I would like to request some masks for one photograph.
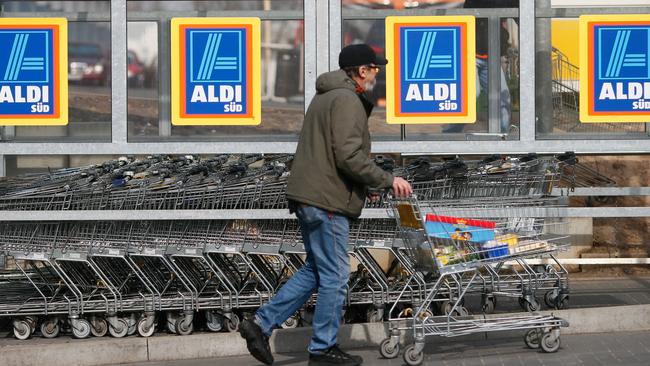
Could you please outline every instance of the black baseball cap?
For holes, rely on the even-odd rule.
[[[373,65],[385,65],[389,62],[385,58],[378,56],[370,46],[366,44],[354,44],[343,47],[339,55],[339,67],[342,68],[356,66],[360,66],[372,64]]]

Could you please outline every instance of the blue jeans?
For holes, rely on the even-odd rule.
[[[334,214],[312,206],[300,206],[296,211],[307,256],[305,265],[293,275],[291,279],[279,290],[272,300],[257,311],[256,318],[263,331],[270,336],[273,329],[279,326],[289,317],[295,314],[312,295],[317,290],[318,295],[313,322],[313,335],[308,349],[310,353],[318,354],[335,345],[342,315],[342,309],[346,296],[350,271],[348,250],[349,222],[346,216]]]
[[[501,76],[500,83],[500,133],[507,133],[510,126],[511,118],[511,97],[503,68],[499,67]],[[480,58],[476,58],[476,98],[479,98],[482,89],[488,91],[488,61]],[[452,124],[444,128],[443,132],[448,133],[457,132],[461,132],[466,124]]]

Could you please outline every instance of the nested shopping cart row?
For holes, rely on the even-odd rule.
[[[77,337],[109,334],[120,337],[137,332],[143,336],[152,335],[158,324],[177,334],[191,333],[197,321],[212,331],[236,329],[241,315],[252,311],[269,300],[303,263],[306,254],[300,238],[297,220],[280,220],[166,221],[18,223],[1,223],[1,250],[14,259],[19,276],[13,275],[3,278],[0,299],[0,315],[14,319],[14,334],[21,339],[28,338],[39,324],[42,336],[53,337],[65,326]],[[394,219],[362,220],[353,223],[350,230],[349,254],[354,260],[354,267],[350,278],[347,305],[349,313],[363,314],[368,321],[380,321],[387,317],[386,309],[394,307],[404,310],[421,304],[434,278],[412,278],[417,265],[409,258],[403,239],[398,236]],[[436,298],[436,311],[444,313],[463,290],[481,294],[484,312],[494,311],[495,297],[508,296],[531,300],[560,289],[566,281],[566,274],[560,266],[551,266],[552,270],[539,271],[528,266],[504,266],[504,262],[497,259],[482,271],[483,281],[470,283],[449,281]],[[308,323],[312,299],[301,313],[288,320],[286,326],[298,325],[298,320]],[[388,266],[379,265],[382,260],[388,261]]]
[[[152,156],[145,159],[125,158],[82,168],[61,170],[50,174],[32,175],[0,181],[0,210],[131,210],[265,208],[280,208],[287,207],[283,195],[287,181],[283,178],[288,171],[287,165],[293,157],[289,155],[225,155],[203,158],[191,155],[178,157],[164,156]]]
[[[7,295],[0,303],[2,315],[14,317],[14,334],[21,339],[29,336],[40,321],[42,335],[55,336],[63,326],[80,338],[89,334],[122,336],[136,332],[146,337],[154,332],[156,323],[164,324],[168,330],[182,335],[192,332],[197,312],[209,330],[236,329],[240,315],[261,306],[304,262],[305,255],[296,220],[226,220],[222,221],[191,221],[4,223],[2,229],[2,251],[13,257],[22,276],[2,282]],[[20,188],[2,196],[13,209],[86,209],[271,208],[284,207],[285,172],[291,156],[223,156],[202,160],[192,157],[150,157],[144,160],[123,159],[88,169],[72,169],[47,176],[19,179]],[[458,218],[472,218],[480,208],[484,219],[494,223],[494,230],[509,237],[503,242],[538,240],[546,234],[547,250],[537,249],[537,254],[552,256],[557,249],[547,220],[512,210],[538,209],[560,204],[548,194],[561,181],[563,165],[575,163],[570,155],[544,158],[533,155],[517,158],[492,157],[478,161],[455,160],[433,164],[419,158],[403,168],[394,168],[390,159],[379,157],[376,163],[412,180],[418,198]],[[351,226],[349,254],[354,259],[347,300],[348,312],[374,322],[391,316],[385,309],[398,309],[404,315],[423,303],[432,284],[438,283],[440,276],[420,276],[395,220],[359,220]],[[452,305],[465,293],[480,293],[482,312],[493,312],[497,297],[517,297],[525,310],[538,310],[541,296],[550,307],[565,307],[569,296],[566,272],[561,265],[533,268],[518,256],[509,264],[492,248],[492,254],[474,278],[446,278],[436,293],[429,312],[467,314],[467,308]],[[298,317],[309,323],[309,307],[288,321],[285,326],[297,325]],[[367,205],[392,209],[391,200],[385,197]],[[447,264],[456,260],[450,253],[445,253]]]
[[[182,156],[153,156],[142,159],[125,158],[87,167],[57,170],[47,174],[38,174],[0,180],[0,210],[167,210],[218,209],[282,209],[288,206],[285,198],[286,182],[292,159],[292,155],[222,155],[214,157]],[[572,153],[543,157],[532,154],[519,157],[492,156],[479,160],[458,159],[434,162],[427,158],[406,159],[402,165],[396,166],[394,159],[382,156],[375,157],[375,162],[381,167],[407,179],[413,184],[414,190],[423,200],[447,200],[463,198],[496,197],[537,197],[548,195],[553,187],[563,184],[574,186],[606,181],[597,172],[580,165]],[[368,207],[388,207],[381,201],[369,203]]]

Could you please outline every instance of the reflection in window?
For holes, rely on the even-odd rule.
[[[465,0],[342,0],[342,5],[343,9],[388,9],[401,10],[416,9],[439,8],[448,8],[461,7]]]
[[[223,10],[221,11],[244,10],[252,11],[259,10],[303,10],[303,0],[268,0],[264,1],[256,0],[221,0],[199,1],[178,1],[174,0],[152,1],[139,1],[129,0],[127,10],[132,11],[203,11]]]
[[[157,22],[128,22],[127,29],[127,69],[128,97],[127,101],[128,127],[129,138],[137,136],[158,135],[159,107],[158,93],[159,89],[158,50],[159,40]]]
[[[539,64],[545,60],[538,60],[536,72],[537,105],[536,112],[538,118],[536,128],[537,134],[545,135],[556,134],[560,135],[573,134],[642,134],[645,130],[645,123],[581,123],[579,117],[579,105],[580,91],[579,74],[580,70],[578,24],[578,18],[538,18],[536,22],[538,42],[538,56],[542,52],[549,55],[546,64]],[[550,42],[543,42],[544,39],[550,39]]]

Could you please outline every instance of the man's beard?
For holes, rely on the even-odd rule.
[[[376,79],[371,80],[373,81],[366,81],[364,84],[364,88],[366,92],[371,92],[374,88],[376,84]]]

